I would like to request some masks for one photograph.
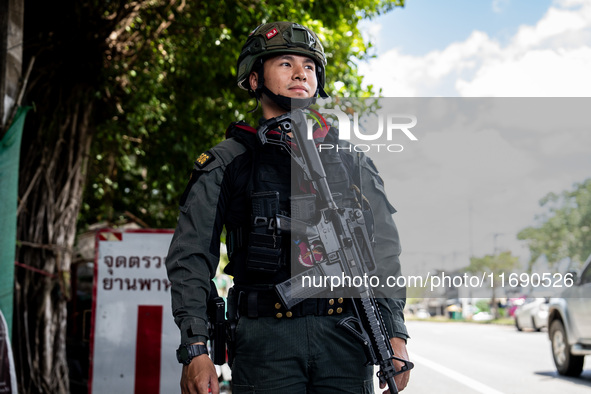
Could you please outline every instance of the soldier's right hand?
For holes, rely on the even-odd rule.
[[[210,389],[212,394],[219,394],[219,386],[218,377],[213,363],[206,353],[192,359],[190,365],[184,365],[183,367],[181,379],[181,390],[183,394],[208,394]]]

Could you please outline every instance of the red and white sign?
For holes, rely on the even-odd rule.
[[[174,322],[171,309],[170,287],[165,266],[165,260],[173,234],[173,230],[134,230],[122,231],[107,230],[97,233],[95,266],[93,312],[91,340],[91,364],[89,393],[96,394],[131,393],[153,394],[179,392],[181,365],[176,361],[175,351],[181,341],[179,331]]]

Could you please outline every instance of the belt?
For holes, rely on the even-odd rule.
[[[278,319],[300,317],[310,315],[322,316],[337,315],[341,314],[351,309],[351,299],[341,298],[315,298],[305,299],[292,308],[288,310],[283,306],[274,290],[270,290],[254,291],[256,290],[242,291],[238,290],[236,293],[237,308],[241,316],[246,316],[250,318],[265,317],[274,317]]]

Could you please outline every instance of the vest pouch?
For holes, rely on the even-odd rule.
[[[263,218],[271,218],[275,216],[279,211],[279,192],[275,191],[269,191],[265,192],[255,192],[251,194],[252,211],[253,221],[255,225]]]
[[[318,215],[318,211],[315,194],[304,194],[298,195],[289,196],[290,200],[291,218],[301,221],[311,223]],[[343,201],[343,197],[342,193],[336,192],[332,193],[332,197],[338,207],[342,207]]]
[[[312,219],[317,215],[316,208],[316,194],[304,194],[302,195],[297,195],[289,196],[290,200],[291,218],[297,220],[305,222],[312,222]]]
[[[277,273],[282,266],[282,251],[281,247],[282,237],[275,235],[252,233],[250,233],[249,240],[248,253],[246,263],[246,269],[252,272],[267,273]]]

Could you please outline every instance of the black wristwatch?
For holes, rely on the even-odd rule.
[[[178,362],[185,365],[189,365],[192,359],[203,354],[208,354],[208,350],[206,346],[202,344],[196,344],[192,345],[186,344],[181,344],[176,352]]]

